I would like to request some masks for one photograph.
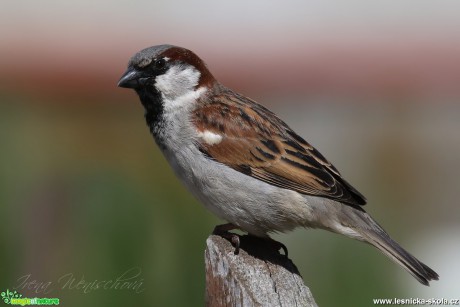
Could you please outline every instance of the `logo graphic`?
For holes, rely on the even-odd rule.
[[[1,293],[2,300],[3,300],[5,304],[25,306],[28,305],[59,305],[59,302],[60,303],[58,298],[30,298],[22,297],[22,294],[21,294],[16,291],[11,292],[8,288],[6,291]]]
[[[20,294],[16,292],[18,291],[10,292],[7,288],[7,291],[1,293],[2,300],[7,304],[11,304],[11,300],[14,299],[20,298],[23,296]]]

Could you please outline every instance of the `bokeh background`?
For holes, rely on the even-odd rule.
[[[115,87],[131,55],[144,47],[166,43],[187,47],[202,57],[219,81],[268,106],[324,154],[369,200],[366,209],[406,248],[437,271],[442,279],[425,288],[371,247],[327,232],[302,230],[274,236],[288,246],[291,256],[320,306],[372,306],[372,298],[460,298],[459,238],[460,108],[460,1],[213,1],[209,0],[191,1],[24,1],[2,0],[0,10],[0,291],[15,289],[27,297],[59,297],[63,306],[196,306],[204,305],[204,241],[219,221],[209,213],[179,184],[145,127],[141,105],[133,92]],[[84,291],[76,283],[114,280],[128,270],[138,270],[139,274],[131,279],[141,284],[142,293],[131,288]],[[66,273],[75,277],[74,288],[63,287]],[[26,288],[20,284],[29,275]]]

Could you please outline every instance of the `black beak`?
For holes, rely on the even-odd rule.
[[[120,79],[118,83],[118,87],[129,88],[135,89],[139,87],[140,85],[139,80],[141,77],[140,73],[133,68],[128,68],[127,70]]]

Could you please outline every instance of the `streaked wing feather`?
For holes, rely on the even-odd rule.
[[[354,206],[360,206],[366,203],[364,196],[343,179],[335,167],[329,162],[314,148],[294,132],[281,120],[269,110],[249,99],[223,88],[221,94],[214,97],[211,103],[204,104],[193,112],[192,118],[199,131],[209,131],[222,136],[222,141],[211,145],[199,141],[200,150],[211,158],[247,175],[278,187],[293,190],[303,194],[326,197]]]

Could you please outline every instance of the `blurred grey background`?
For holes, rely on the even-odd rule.
[[[21,1],[3,0],[0,6],[0,235],[0,291],[15,289],[26,297],[59,297],[63,306],[199,306],[204,304],[204,241],[219,221],[210,214],[180,185],[154,143],[144,122],[142,106],[133,92],[115,87],[131,55],[143,48],[167,42],[194,50],[222,83],[268,106],[333,162],[345,177],[369,199],[366,208],[397,241],[440,274],[440,280],[425,288],[370,246],[325,232],[300,230],[274,236],[288,246],[289,252],[320,306],[370,306],[373,298],[457,298],[460,292],[458,179],[460,150],[460,2],[456,1],[231,1]],[[107,281],[124,279],[128,285],[125,289],[103,288]],[[72,285],[64,282],[74,277]]]

